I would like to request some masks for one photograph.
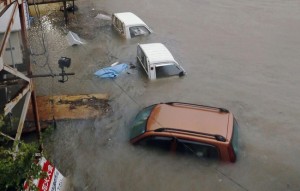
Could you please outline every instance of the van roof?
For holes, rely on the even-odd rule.
[[[197,132],[201,133],[214,134],[220,135],[227,138],[228,126],[230,120],[233,120],[233,115],[229,112],[223,112],[216,108],[204,107],[192,105],[183,105],[185,104],[159,104],[154,107],[149,117],[147,127],[147,131],[154,131],[161,128],[167,128],[180,129],[184,130]]]
[[[148,58],[150,63],[152,64],[166,62],[173,62],[177,63],[172,55],[168,49],[163,44],[159,43],[151,43],[149,44],[139,44],[144,53]]]
[[[125,24],[125,26],[142,25],[146,25],[139,17],[134,14],[130,12],[124,12],[122,13],[114,13],[114,14],[119,20]]]

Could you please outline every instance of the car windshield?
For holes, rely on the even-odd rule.
[[[233,130],[233,134],[232,141],[231,143],[235,153],[236,156],[238,152],[238,127],[239,129],[237,121],[234,119]]]
[[[139,112],[134,121],[133,124],[131,131],[130,136],[131,139],[136,137],[144,133],[145,131],[147,120],[152,110],[156,105],[152,105],[152,106],[147,107],[143,109],[143,110]]]

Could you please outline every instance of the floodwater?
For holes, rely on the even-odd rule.
[[[62,20],[54,15],[62,15],[48,7],[41,17],[45,32],[45,40],[47,47],[47,53],[32,57],[34,72],[39,73],[60,72],[57,66],[58,59],[63,55],[72,58],[72,66],[66,72],[75,72],[76,76],[70,76],[67,83],[59,83],[57,78],[43,78],[35,79],[37,95],[81,94],[94,93],[109,93],[113,112],[94,120],[59,122],[57,128],[47,141],[46,148],[52,160],[61,172],[69,178],[70,182],[69,190],[210,190],[300,190],[300,149],[298,145],[300,138],[299,120],[300,112],[300,74],[300,52],[300,16],[299,1],[293,0],[205,0],[167,1],[127,0],[122,1],[112,0],[80,0],[75,2],[79,8],[74,17],[71,13],[69,28],[64,27]],[[139,109],[154,103],[168,101],[178,101],[223,107],[228,109],[234,113],[240,125],[239,137],[240,151],[238,161],[234,164],[178,156],[148,150],[130,145],[128,141],[129,126]],[[113,80],[100,79],[94,76],[94,72],[117,61],[135,63],[136,49],[137,43],[163,42],[187,71],[187,77],[163,79],[152,82],[148,81],[140,67],[129,70]],[[99,13],[109,13],[132,11],[146,22],[155,32],[151,36],[127,40],[121,39],[111,27],[109,22],[93,19]],[[70,29],[88,42],[87,44],[73,47],[67,46],[65,36]],[[37,54],[43,50],[39,40],[42,34],[34,26],[31,31],[32,51]]]

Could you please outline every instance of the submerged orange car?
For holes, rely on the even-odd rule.
[[[217,158],[224,161],[235,162],[237,158],[238,146],[238,124],[232,113],[227,110],[228,109],[178,102],[171,102],[152,105],[143,109],[143,110],[138,113],[131,128],[130,137],[130,142],[133,144],[158,147],[163,149],[185,154],[192,154],[200,157],[211,158]]]

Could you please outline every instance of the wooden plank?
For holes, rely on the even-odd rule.
[[[21,116],[20,118],[18,127],[17,132],[16,134],[14,143],[15,151],[18,152],[18,149],[19,141],[21,137],[22,132],[24,125],[25,118],[27,113],[29,104],[30,102],[31,92],[29,91],[26,95],[25,100],[22,111]]]
[[[30,90],[31,88],[31,83],[28,84],[21,89],[16,96],[7,103],[5,104],[4,111],[4,116],[6,116],[19,102]]]
[[[28,111],[28,107],[30,102],[31,92],[29,91],[26,95],[25,100],[22,111],[17,131],[15,138],[15,144],[19,144],[16,142],[19,141],[21,137],[22,131],[24,124],[24,120],[25,122],[26,115]]]
[[[0,71],[4,69],[4,66],[3,57],[0,56]]]
[[[41,123],[42,122],[52,121],[54,115],[55,120],[79,119],[91,119],[99,117],[111,110],[110,109],[110,105],[108,103],[109,96],[106,94],[89,94],[85,95],[69,95],[47,96],[38,96],[37,99],[38,110]],[[28,111],[27,117],[27,121],[33,121],[33,117],[32,108],[30,107]]]
[[[15,68],[9,67],[11,66],[4,65],[3,68],[4,70],[18,77],[23,79],[24,80],[28,82],[30,82],[30,77],[29,79],[26,75],[19,71]]]

